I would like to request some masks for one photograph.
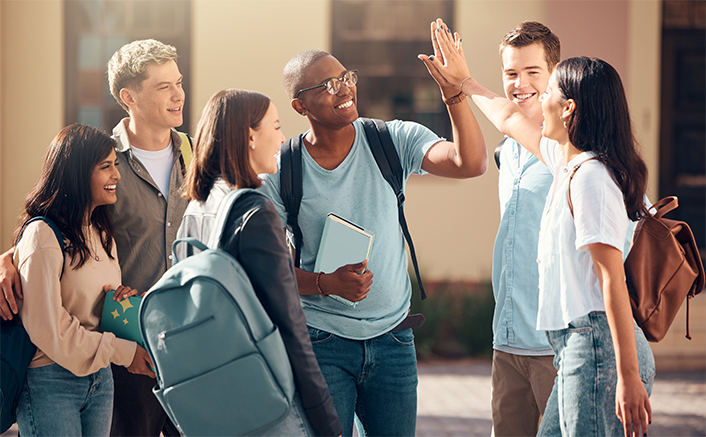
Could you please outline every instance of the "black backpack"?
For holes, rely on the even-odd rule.
[[[0,433],[7,431],[16,421],[16,414],[17,406],[26,376],[27,369],[35,354],[37,348],[31,341],[22,324],[16,322],[20,319],[16,317],[11,321],[3,321],[0,330],[0,380]],[[64,243],[62,234],[54,222],[47,217],[39,216],[27,221],[23,226],[18,236],[16,243],[18,243],[26,226],[30,223],[37,220],[45,221],[55,233],[63,254],[64,250]]]
[[[411,236],[409,232],[404,213],[403,174],[401,163],[390,134],[384,121],[375,119],[361,118],[369,145],[376,162],[384,178],[393,190],[397,199],[399,224],[409,248],[421,294],[422,300],[427,299],[421,280],[415,251]],[[294,261],[295,267],[299,267],[303,240],[303,236],[298,223],[298,215],[303,193],[302,172],[302,159],[301,146],[303,139],[303,134],[284,142],[280,150],[280,188],[282,200],[287,212],[287,228],[294,235],[295,247],[295,254]]]

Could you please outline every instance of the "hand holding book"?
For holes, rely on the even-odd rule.
[[[317,286],[322,294],[327,295],[344,304],[355,307],[359,301],[366,297],[372,283],[372,274],[367,269],[367,262],[373,242],[373,233],[360,226],[330,212],[326,219],[313,272],[321,272],[326,274],[317,276]]]
[[[344,265],[330,274],[322,275],[320,279],[320,287],[322,291],[330,296],[334,296],[343,298],[351,302],[356,303],[364,299],[368,295],[373,278],[373,273],[367,269],[367,260],[360,263]]]

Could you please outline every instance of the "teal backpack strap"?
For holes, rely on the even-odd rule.
[[[263,194],[253,189],[234,189],[226,194],[226,196],[221,201],[216,216],[215,220],[207,246],[211,249],[220,249],[222,236],[226,226],[229,213],[236,202],[241,196],[251,193],[265,197]]]

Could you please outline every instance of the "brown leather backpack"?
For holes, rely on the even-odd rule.
[[[624,264],[627,284],[634,319],[642,329],[648,341],[657,342],[663,339],[685,299],[687,303],[686,324],[686,338],[691,339],[689,332],[689,300],[704,289],[705,279],[704,269],[692,231],[685,222],[662,218],[665,214],[678,206],[677,196],[669,196],[660,200],[650,208],[655,210],[655,214],[649,213],[640,219],[635,228],[632,245]],[[570,193],[570,183],[581,164],[575,166],[569,180],[568,202],[573,216],[573,209]]]

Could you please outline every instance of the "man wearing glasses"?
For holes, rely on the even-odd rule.
[[[310,130],[304,134],[302,142],[302,168],[303,194],[298,220],[303,236],[301,267],[296,269],[299,291],[313,347],[332,396],[346,435],[352,435],[354,412],[359,417],[368,435],[415,435],[417,374],[413,335],[408,323],[401,325],[408,315],[411,290],[404,239],[400,230],[396,197],[379,170],[369,147],[357,109],[357,73],[346,69],[336,58],[320,50],[306,50],[295,55],[284,67],[284,84],[294,110],[309,120]],[[457,86],[440,81],[442,97],[447,104],[453,128],[455,142],[445,141],[423,126],[413,122],[395,121],[386,123],[402,165],[405,179],[412,173],[423,174],[427,172],[443,177],[468,178],[482,175],[487,169],[487,152],[481,132],[470,109]],[[332,212],[374,233],[374,240],[368,261],[341,267],[330,275],[313,271],[325,219]],[[280,193],[280,172],[266,176],[262,189],[273,201],[285,226],[287,215]],[[329,298],[335,294],[358,304],[354,307]]]

